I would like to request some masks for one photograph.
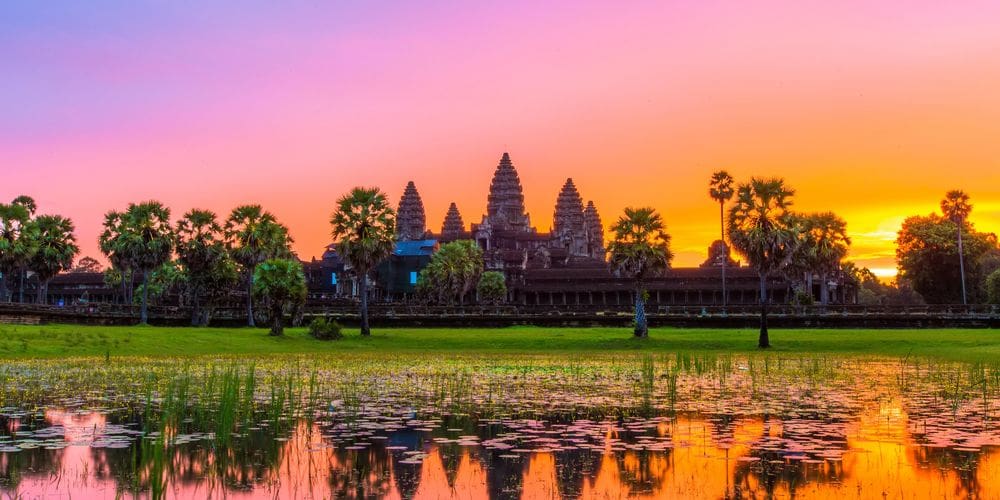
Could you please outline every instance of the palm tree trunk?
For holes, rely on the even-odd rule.
[[[758,348],[768,348],[770,347],[767,323],[767,304],[766,281],[766,274],[760,273],[760,328],[758,344]]]
[[[966,285],[965,281],[964,262],[964,257],[962,235],[962,221],[958,225],[958,247],[960,266],[960,272],[962,292],[962,301],[963,305],[967,305]]]
[[[829,288],[827,276],[825,272],[820,274],[820,299],[821,305],[826,306],[829,302]]]
[[[192,311],[191,326],[200,326],[201,317],[200,302],[199,297],[194,297],[192,301]]]
[[[635,291],[635,320],[634,337],[647,338],[648,336],[648,325],[644,307],[643,290],[638,286]]]
[[[45,295],[45,289],[47,288],[48,280],[41,280],[40,276],[39,276],[37,293],[36,298],[36,303],[39,305],[45,305],[47,302]]]
[[[253,308],[252,290],[253,286],[253,277],[251,273],[247,279],[247,318],[249,327],[255,327]]]
[[[26,277],[26,270],[22,267],[20,271],[20,275],[19,298],[19,303],[24,303],[24,293]]]
[[[361,336],[370,336],[369,320],[368,315],[368,305],[367,282],[367,273],[359,273],[359,285],[361,316]]]
[[[145,270],[143,272],[143,286],[141,306],[140,315],[140,324],[144,325],[148,325],[148,314],[147,307],[148,293],[149,271]]]
[[[728,261],[728,247],[726,244],[724,222],[724,203],[720,201],[720,235],[724,250],[722,265],[722,304],[725,309],[727,302],[726,272]]]
[[[269,335],[272,336],[281,336],[283,333],[283,326],[282,322],[283,318],[281,307],[274,307],[272,311],[271,318],[271,329]]]

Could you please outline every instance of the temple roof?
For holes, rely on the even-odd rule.
[[[436,251],[438,244],[437,240],[428,239],[423,240],[398,241],[395,246],[394,255],[401,256],[430,256]]]

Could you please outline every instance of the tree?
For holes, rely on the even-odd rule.
[[[829,301],[829,278],[840,271],[842,261],[847,255],[851,241],[846,232],[846,221],[830,211],[803,215],[793,215],[792,220],[796,227],[799,240],[790,263],[797,273],[805,273],[807,293],[812,297],[812,278],[815,273],[820,279],[820,303],[826,305]]]
[[[36,228],[35,237],[35,251],[28,263],[28,268],[35,273],[38,281],[37,298],[37,303],[41,304],[46,303],[46,296],[49,281],[57,274],[72,267],[73,260],[79,250],[74,233],[75,227],[70,219],[57,215],[43,215],[36,218],[33,222]]]
[[[10,278],[14,273],[21,270],[34,252],[33,245],[35,241],[33,235],[34,227],[31,223],[34,201],[29,204],[25,201],[31,199],[26,197],[19,197],[9,204],[0,204],[0,299],[9,302],[13,299],[9,289]]]
[[[962,300],[962,294],[960,274],[964,271],[971,282],[981,284],[995,267],[1000,254],[996,234],[977,232],[968,220],[962,220],[964,266],[954,266],[959,254],[956,235],[957,225],[954,221],[936,214],[925,216],[913,216],[905,219],[897,236],[896,258],[900,279],[910,284],[915,291],[920,294],[927,303],[937,304],[946,303],[957,303]],[[984,300],[980,286],[968,288],[967,302],[980,303]]]
[[[420,272],[419,281],[422,293],[434,302],[445,304],[464,303],[466,297],[477,285],[483,272],[483,253],[481,248],[474,242],[470,240],[460,240],[443,244],[432,257],[427,266]]]
[[[133,266],[125,249],[125,226],[124,213],[113,210],[105,214],[102,232],[99,237],[99,249],[109,260],[111,267],[105,271],[105,282],[110,286],[121,286],[122,302],[127,305],[132,303],[132,290],[134,281]]]
[[[880,282],[878,278],[869,268],[859,266],[855,263],[850,261],[846,261],[841,264],[841,272],[846,281],[854,285],[857,290],[857,303],[864,305],[876,305],[884,303],[886,295],[885,286]]]
[[[711,198],[719,203],[720,209],[720,240],[724,250],[721,264],[722,284],[722,301],[724,308],[727,304],[726,271],[730,253],[728,245],[726,244],[724,208],[726,203],[730,201],[735,193],[733,186],[734,179],[726,170],[721,170],[713,173],[709,186],[709,194]]]
[[[499,304],[505,300],[507,295],[507,290],[503,273],[496,271],[485,271],[482,275],[477,286],[477,293],[480,301],[490,304]]]
[[[767,280],[770,275],[780,270],[791,258],[797,244],[797,237],[793,219],[789,212],[794,191],[784,185],[784,181],[778,178],[766,179],[752,178],[749,183],[741,184],[738,188],[735,202],[729,211],[728,234],[733,247],[756,269],[760,282],[760,329],[758,345],[761,349],[770,347],[767,325]]]
[[[192,309],[191,323],[195,326],[208,324],[211,306],[227,290],[236,284],[237,278],[235,266],[226,249],[224,233],[215,213],[207,210],[194,209],[186,213],[177,225],[176,238],[176,247],[179,263],[183,266],[187,284],[186,288]]]
[[[1000,305],[1000,268],[991,272],[985,281],[984,286],[988,304]]]
[[[952,190],[947,192],[945,197],[940,204],[941,210],[944,216],[956,225],[960,283],[961,283],[962,299],[963,306],[968,304],[966,289],[966,278],[963,247],[962,232],[965,221],[972,210],[972,206],[969,202],[969,196],[961,190]]]
[[[12,204],[24,207],[28,214],[28,220],[25,225],[22,237],[25,238],[27,244],[24,249],[25,253],[21,256],[18,268],[20,281],[19,288],[19,302],[24,304],[24,298],[25,284],[27,272],[27,266],[37,249],[36,241],[38,228],[35,226],[33,218],[37,210],[37,205],[35,201],[32,197],[25,195],[20,195],[13,200]]]
[[[101,273],[104,271],[103,267],[99,261],[89,256],[85,256],[77,261],[76,265],[69,270],[70,273]]]
[[[629,207],[611,228],[615,235],[608,249],[610,253],[609,264],[616,273],[632,278],[634,282],[635,316],[634,335],[641,338],[648,337],[648,327],[644,308],[645,298],[644,280],[662,274],[670,265],[673,255],[669,247],[670,237],[666,232],[661,216],[652,207],[634,208]]]
[[[189,277],[177,261],[169,260],[149,273],[149,278],[139,285],[140,298],[145,296],[150,304],[156,304],[171,294],[176,294],[179,298],[180,306],[184,305],[183,300]]]
[[[293,313],[305,303],[307,292],[306,282],[301,264],[297,260],[287,259],[269,259],[258,265],[254,272],[253,283],[253,295],[266,306],[270,323],[270,336],[283,336],[283,317],[287,314],[296,315]]]
[[[247,292],[247,316],[248,326],[254,326],[253,301],[253,275],[257,265],[268,259],[290,257],[291,253],[289,246],[293,242],[286,227],[279,223],[271,213],[264,211],[260,205],[243,205],[233,209],[226,222],[224,228],[227,248],[233,260],[240,266]]]
[[[331,218],[332,234],[339,255],[354,269],[359,281],[361,324],[361,335],[370,336],[368,313],[368,297],[367,282],[369,274],[378,264],[390,256],[394,249],[395,222],[394,213],[388,202],[386,195],[377,188],[356,187],[338,200],[336,210]]]
[[[123,287],[129,291],[133,275],[138,272],[142,277],[143,293],[141,297],[140,324],[148,324],[148,295],[150,274],[169,260],[172,254],[174,237],[169,218],[171,211],[156,200],[129,205],[125,212],[110,211],[105,217],[104,230],[99,239],[101,249],[122,275]],[[130,300],[132,292],[126,291],[126,299]]]

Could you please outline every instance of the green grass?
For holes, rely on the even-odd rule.
[[[311,339],[302,328],[288,329],[284,338],[269,337],[265,329],[235,328],[151,327],[132,326],[118,327],[63,325],[19,326],[0,325],[0,359],[77,357],[82,356],[167,356],[370,353],[401,354],[564,354],[569,355],[647,352],[658,353],[681,351],[690,352],[741,353],[755,352],[757,332],[751,329],[686,329],[664,328],[652,329],[647,340],[634,339],[627,328],[553,328],[531,327],[489,328],[411,328],[375,329],[372,338],[361,338],[354,329],[345,329],[345,338],[338,341],[320,341]],[[918,356],[955,360],[984,361],[1000,359],[1000,331],[983,329],[920,329],[898,330],[816,329],[772,329],[771,334],[772,352],[845,355]]]

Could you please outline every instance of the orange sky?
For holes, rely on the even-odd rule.
[[[931,212],[948,188],[966,189],[976,206],[971,219],[982,230],[1000,231],[1000,29],[1000,6],[994,2],[703,2],[567,3],[482,5],[367,3],[363,6],[299,3],[278,6],[221,2],[200,10],[169,4],[143,7],[100,1],[86,5],[21,4],[0,6],[0,142],[1,198],[32,194],[43,210],[73,216],[85,254],[94,254],[103,212],[154,197],[173,207],[176,216],[195,206],[226,212],[237,203],[260,202],[291,227],[300,257],[319,256],[329,237],[328,219],[336,197],[357,184],[381,186],[396,202],[407,180],[415,181],[426,203],[429,225],[437,230],[450,200],[457,202],[467,223],[481,218],[491,175],[501,153],[508,149],[523,181],[528,209],[540,231],[549,228],[556,195],[566,177],[573,177],[585,200],[594,199],[607,225],[628,205],[651,205],[662,211],[674,238],[675,266],[698,265],[718,231],[717,209],[705,192],[710,172],[723,167],[742,180],[752,175],[782,176],[797,190],[796,205],[800,210],[833,210],[845,217],[855,242],[851,257],[883,274],[894,272],[892,241],[904,216]]]

